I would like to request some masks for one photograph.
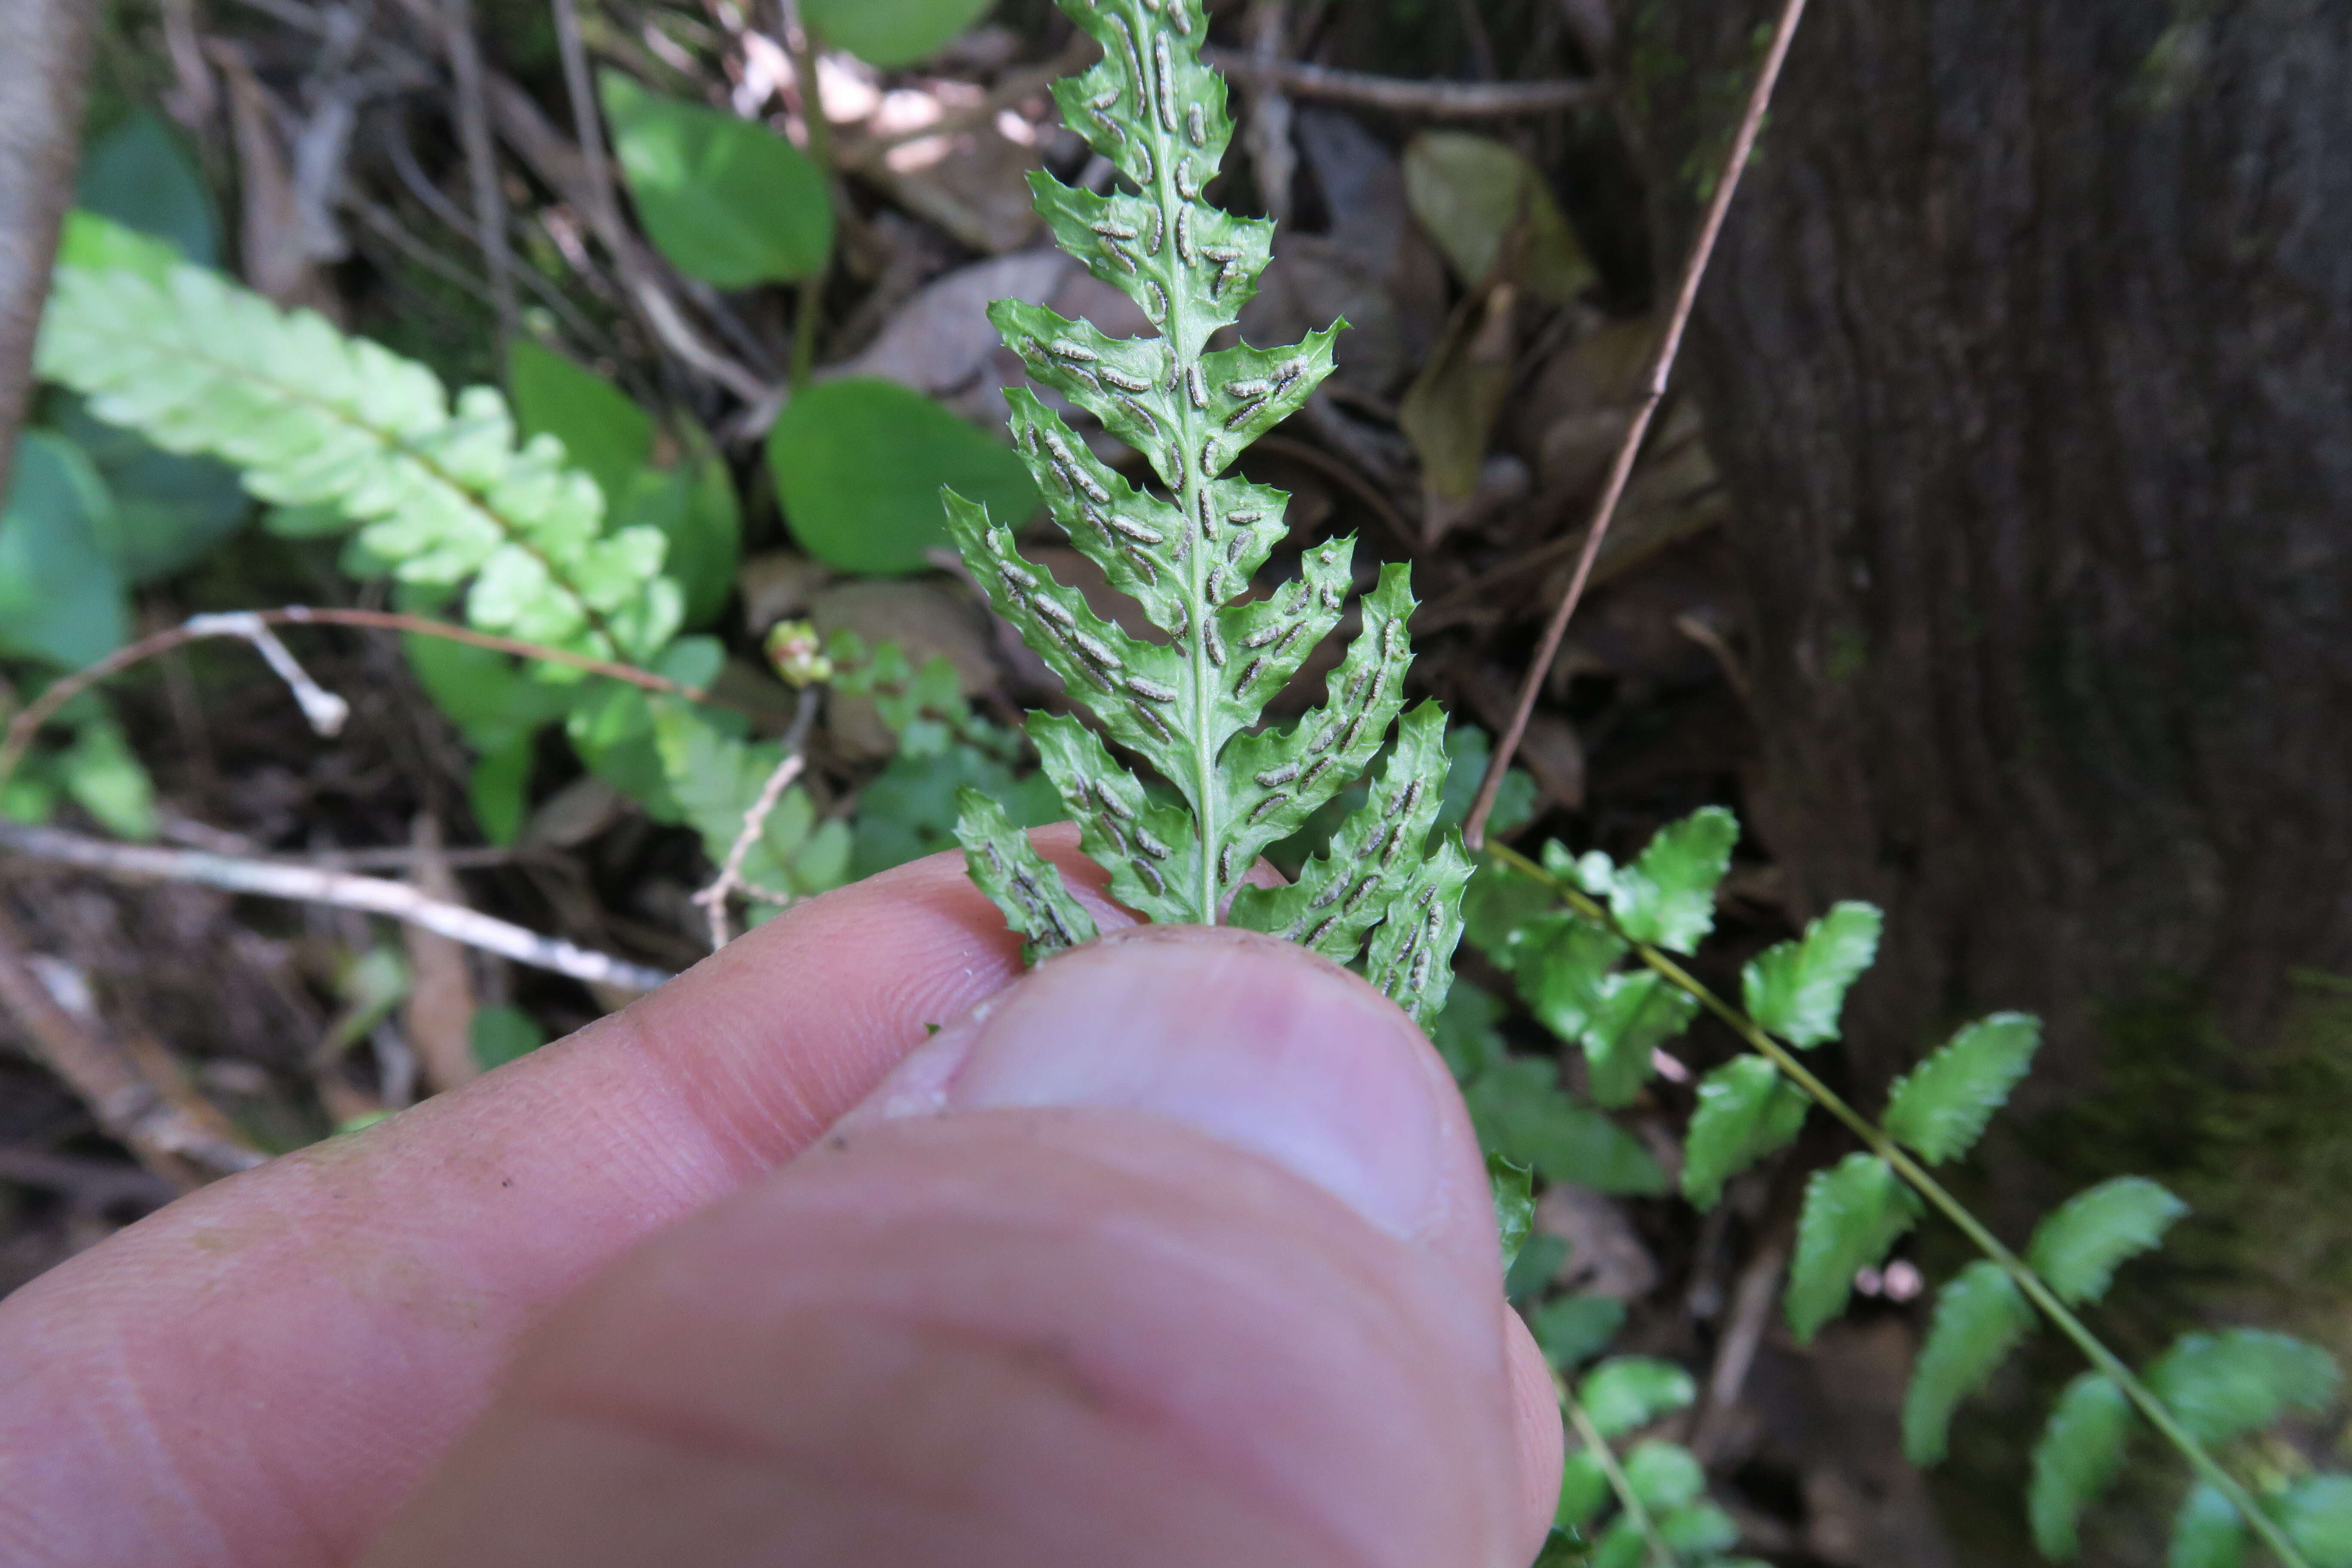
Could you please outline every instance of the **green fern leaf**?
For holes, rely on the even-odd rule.
[[[1655,1048],[1684,1031],[1696,1012],[1696,999],[1654,973],[1615,973],[1614,966],[1629,949],[1625,941],[1596,922],[1571,916],[1544,942],[1520,953],[1518,984],[1539,1019],[1562,1039],[1580,1046],[1591,1062],[1591,1095],[1600,1105],[1613,1107],[1629,1103],[1654,1071]]]
[[[2242,1568],[2248,1530],[2235,1505],[2211,1486],[2200,1483],[2191,1489],[2175,1518],[2166,1562],[2168,1568]]]
[[[452,404],[432,373],[367,341],[347,337],[312,311],[288,311],[192,264],[84,267],[74,258],[110,256],[120,249],[86,234],[58,268],[38,343],[38,372],[87,395],[92,413],[174,452],[215,457],[241,468],[247,489],[278,506],[331,508],[361,525],[361,542],[406,582],[444,588],[470,581],[466,616],[483,630],[601,657],[647,659],[674,636],[682,616],[682,592],[660,572],[667,542],[654,527],[607,528],[602,492],[550,437],[520,444],[506,401],[491,387],[468,387]],[[78,214],[83,230],[105,222]]]
[[[1659,830],[1632,865],[1616,869],[1607,889],[1612,912],[1623,931],[1632,938],[1687,955],[1712,929],[1716,891],[1728,868],[1730,854],[1740,835],[1737,818],[1726,809],[1711,805]]]
[[[1607,1473],[1594,1451],[1580,1448],[1568,1456],[1564,1463],[1562,1479],[1554,1523],[1567,1530],[1582,1530],[1590,1525],[1610,1500],[1612,1489]]]
[[[1620,1356],[1601,1363],[1579,1384],[1576,1397],[1588,1418],[1604,1437],[1614,1438],[1643,1426],[1663,1415],[1689,1405],[1696,1397],[1696,1385],[1688,1373],[1670,1363],[1643,1356]]]
[[[2352,1568],[2352,1477],[2336,1474],[2316,1474],[2298,1479],[2280,1501],[2279,1516],[2295,1547],[2304,1554],[2312,1568]]]
[[[1736,1544],[1740,1534],[1737,1524],[1727,1512],[1710,1502],[1699,1503],[1664,1510],[1655,1521],[1658,1535],[1670,1549],[1687,1558],[1711,1560],[1718,1553]]]
[[[1083,847],[1111,872],[1113,895],[1151,920],[1234,924],[1286,935],[1343,962],[1354,961],[1426,1027],[1444,1002],[1469,861],[1451,837],[1429,845],[1445,773],[1442,721],[1433,708],[1408,717],[1370,799],[1289,889],[1244,889],[1241,880],[1265,848],[1294,833],[1367,768],[1402,713],[1412,602],[1403,567],[1390,567],[1359,604],[1360,630],[1327,682],[1325,702],[1287,728],[1258,727],[1265,706],[1340,622],[1351,584],[1353,540],[1334,540],[1307,552],[1297,576],[1262,597],[1246,596],[1252,577],[1286,534],[1283,492],[1225,475],[1256,437],[1298,410],[1330,370],[1336,325],[1288,348],[1207,347],[1238,316],[1268,258],[1271,225],[1223,213],[1202,198],[1231,137],[1222,81],[1197,59],[1207,16],[1189,0],[1063,0],[1068,14],[1104,47],[1100,62],[1054,88],[1066,123],[1118,168],[1129,186],[1102,195],[1033,174],[1037,208],[1063,248],[1139,302],[1159,335],[1123,341],[1037,306],[1000,300],[990,316],[1031,374],[1143,454],[1160,483],[1140,489],[1097,458],[1069,426],[1026,390],[1008,393],[1013,437],[1055,521],[1117,590],[1138,602],[1158,637],[1129,636],[1025,556],[979,506],[949,497],[949,531],[993,605],[1042,657],[1093,721],[1032,719],[1045,769],[1080,826]],[[1141,761],[1181,803],[1156,801],[1116,752]]]
[[[1498,1153],[1488,1153],[1486,1161],[1501,1247],[1503,1271],[1507,1274],[1531,1235],[1534,1206],[1531,1167]]]
[[[1958,1157],[1972,1146],[1990,1117],[2029,1069],[2040,1038],[2040,1020],[2027,1015],[2003,1012],[1969,1025],[1894,1086],[1885,1121],[1885,1131],[1935,1164]]]
[[[997,801],[968,787],[960,792],[957,830],[973,882],[1005,911],[1012,929],[1027,938],[1023,955],[1027,963],[1093,939],[1098,933],[1092,917],[1073,899],[1055,869],[1036,851],[1024,832],[1013,826]]]
[[[1879,911],[1868,904],[1848,901],[1835,905],[1821,918],[1809,923],[1801,940],[1777,944],[1751,961],[1743,971],[1743,997],[1747,1012],[1761,1028],[1802,1047],[1837,1039],[1840,1015],[1847,990],[1874,960],[1883,921]]]
[[[1879,1263],[1895,1241],[1916,1224],[1922,1209],[1918,1199],[1883,1159],[1858,1152],[1811,1178],[1800,1219],[1796,1253],[1786,1297],[1787,1318],[1799,1341],[1809,1341],[1821,1326],[1844,1309],[1857,1271]]]
[[[1787,1081],[1769,1059],[1745,1054],[1714,1069],[1699,1083],[1697,1105],[1686,1141],[1682,1183],[1683,1194],[1701,1210],[1714,1206],[1727,1180],[1791,1141],[1801,1129],[1811,1101],[1795,1085]]]
[[[1997,1263],[1981,1259],[1968,1266],[1940,1290],[1931,1329],[1913,1372],[1902,1416],[1905,1455],[1916,1466],[1932,1466],[1944,1458],[1950,1418],[1959,1403],[1980,1388],[2033,1325],[2035,1316],[2012,1280]]]
[[[2028,1247],[2027,1262],[2061,1298],[2072,1305],[2095,1301],[2105,1294],[2116,1268],[2128,1258],[2157,1247],[2170,1226],[2189,1212],[2187,1205],[2158,1184],[2141,1176],[2117,1177],[2082,1192],[2041,1221]]]
[[[1687,1507],[1702,1497],[1706,1488],[1705,1469],[1691,1451],[1677,1443],[1654,1438],[1637,1444],[1625,1454],[1622,1465],[1632,1490],[1646,1509],[1659,1512]]]
[[[2221,1444],[2265,1426],[2291,1409],[2315,1413],[2325,1410],[2334,1397],[2340,1378],[2332,1358],[2317,1347],[2276,1332],[2242,1328],[2183,1335],[2149,1368],[2146,1377],[2152,1389],[2192,1436],[2208,1444]]]
[[[2055,1561],[2068,1561],[2077,1553],[2080,1515],[2106,1491],[2119,1473],[2134,1423],[2134,1412],[2124,1392],[2101,1373],[2086,1372],[2074,1378],[2062,1394],[2033,1451],[2028,1497],[2029,1514],[2036,1545],[2044,1556]]]

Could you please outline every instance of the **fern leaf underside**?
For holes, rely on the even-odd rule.
[[[1454,835],[1426,848],[1444,774],[1443,719],[1432,705],[1403,713],[1412,599],[1402,567],[1390,567],[1360,603],[1360,630],[1328,679],[1325,701],[1287,728],[1256,727],[1264,710],[1342,618],[1351,584],[1353,540],[1332,540],[1305,552],[1298,575],[1259,598],[1242,596],[1285,532],[1285,493],[1226,474],[1255,438],[1297,410],[1331,369],[1336,325],[1287,348],[1207,348],[1212,336],[1234,322],[1269,258],[1270,224],[1226,214],[1202,199],[1231,135],[1222,79],[1198,61],[1208,19],[1195,0],[1064,0],[1065,8],[1104,48],[1098,63],[1054,88],[1066,121],[1116,166],[1126,184],[1102,195],[1034,174],[1036,205],[1064,248],[1139,302],[1159,336],[1122,341],[1032,304],[1000,300],[990,315],[1033,376],[1144,455],[1160,485],[1139,489],[1099,459],[1062,417],[1024,389],[1008,393],[1013,434],[1056,523],[1165,639],[1129,635],[1018,550],[1011,531],[961,497],[948,496],[949,531],[984,592],[1097,721],[1033,715],[1030,727],[1045,768],[1080,826],[1082,847],[1110,871],[1113,896],[1154,921],[1234,924],[1287,936],[1342,961],[1360,958],[1372,980],[1427,1026],[1444,1002],[1470,863]],[[1369,767],[1402,715],[1397,747],[1369,795],[1292,888],[1244,889],[1242,880],[1265,848],[1295,833]],[[1062,944],[1032,930],[1035,910],[998,900],[1042,952]],[[1139,760],[1181,800],[1181,807],[1113,757],[1112,745]],[[1039,897],[1067,899],[1056,870],[1038,863]],[[966,849],[981,856],[989,836],[975,832]]]

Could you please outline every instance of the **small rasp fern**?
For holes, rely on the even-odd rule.
[[[1351,582],[1353,539],[1332,540],[1305,552],[1297,577],[1247,597],[1252,577],[1284,535],[1285,493],[1225,473],[1255,438],[1297,410],[1331,369],[1336,324],[1286,348],[1206,348],[1213,334],[1234,322],[1269,258],[1270,223],[1229,216],[1202,198],[1232,134],[1223,80],[1197,58],[1207,20],[1197,0],[1063,0],[1064,7],[1105,49],[1099,63],[1054,88],[1065,117],[1132,185],[1102,196],[1033,173],[1037,208],[1065,249],[1138,301],[1160,335],[1125,341],[1018,300],[997,301],[990,315],[1036,381],[1059,392],[1145,456],[1165,489],[1148,493],[1098,460],[1067,425],[1024,388],[1010,391],[1012,431],[1057,524],[1168,640],[1131,637],[1016,550],[1012,531],[959,496],[946,498],[951,535],[991,600],[1094,716],[1101,734],[1070,716],[1032,714],[1028,733],[1118,901],[1158,921],[1230,923],[1286,937],[1362,969],[1424,1026],[1444,1004],[1470,864],[1454,834],[1428,849],[1444,777],[1443,714],[1428,702],[1402,716],[1412,602],[1404,566],[1390,565],[1360,604],[1361,627],[1318,707],[1287,729],[1256,728],[1264,709],[1340,620]],[[1055,871],[983,796],[967,795],[960,832],[976,879],[1039,954],[1087,940],[1095,930]],[[1397,740],[1368,795],[1291,886],[1276,889],[1242,884],[1257,858],[1363,773],[1395,725]],[[1183,803],[1165,801],[1115,759],[1104,738],[1156,770]]]

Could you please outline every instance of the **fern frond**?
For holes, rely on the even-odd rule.
[[[1444,997],[1468,863],[1456,846],[1428,845],[1445,766],[1436,712],[1408,720],[1373,794],[1297,886],[1275,893],[1241,887],[1260,852],[1297,830],[1370,764],[1402,711],[1412,603],[1403,568],[1391,566],[1359,605],[1361,626],[1318,707],[1286,729],[1258,728],[1265,707],[1340,622],[1350,589],[1354,541],[1332,540],[1306,552],[1297,577],[1257,598],[1245,591],[1285,532],[1283,492],[1226,475],[1233,462],[1261,433],[1298,410],[1331,369],[1336,324],[1288,348],[1207,348],[1212,335],[1234,323],[1269,256],[1270,224],[1226,214],[1202,199],[1231,137],[1222,81],[1197,58],[1208,21],[1193,0],[1064,0],[1066,11],[1104,47],[1099,62],[1054,89],[1066,122],[1115,164],[1128,184],[1101,195],[1033,174],[1036,207],[1064,249],[1139,303],[1159,335],[1123,341],[1033,304],[999,300],[990,317],[1036,382],[1062,395],[1145,456],[1160,487],[1139,488],[1097,458],[1066,422],[1025,389],[1008,392],[1012,433],[1055,521],[1116,590],[1136,600],[1159,637],[1135,637],[1091,612],[1081,595],[1019,551],[1009,530],[961,498],[948,498],[950,533],[995,608],[1045,659],[1092,720],[1032,718],[1043,762],[1120,900],[1153,920],[1234,924],[1283,934],[1366,969],[1426,1026]],[[1181,805],[1158,799],[1112,747],[1172,786]]]
[[[2183,1335],[2147,1371],[2147,1382],[2183,1426],[2202,1442],[2218,1445],[2266,1426],[2292,1409],[2315,1414],[2328,1408],[2341,1379],[2332,1358],[2319,1348],[2279,1332],[2240,1328]]]
[[[680,589],[660,572],[666,542],[656,528],[606,529],[602,493],[548,436],[520,444],[504,398],[491,387],[469,387],[452,403],[433,373],[366,340],[348,337],[312,311],[286,311],[209,270],[176,261],[142,267],[80,264],[122,251],[100,230],[68,245],[44,318],[37,355],[39,374],[86,395],[93,413],[174,452],[215,457],[241,468],[249,491],[280,506],[331,506],[362,528],[362,542],[407,582],[446,588],[470,581],[466,616],[478,628],[598,657],[646,659],[671,639],[683,614]],[[105,221],[76,214],[82,229]]]
[[[1809,1047],[1838,1038],[1839,1017],[1847,990],[1874,961],[1883,921],[1880,911],[1869,904],[1845,900],[1810,923],[1800,940],[1777,944],[1749,962],[1742,971],[1743,998],[1747,1012],[1759,1027],[1799,1047]]]
[[[1936,1164],[1959,1156],[1973,1145],[1991,1116],[2029,1069],[2040,1038],[2040,1020],[2024,1014],[2002,1012],[1969,1026],[1894,1085],[1884,1122],[1887,1133]]]
[[[2028,1249],[2028,1263],[2069,1305],[2094,1302],[2103,1296],[2116,1268],[2128,1258],[2157,1247],[2171,1225],[2189,1212],[2186,1205],[2157,1183],[2140,1176],[2116,1177],[2080,1193],[2039,1223]]]
[[[2032,1453],[2027,1507],[2036,1545],[2044,1556],[2061,1562],[2072,1559],[2078,1550],[2080,1515],[2102,1497],[2119,1473],[2136,1418],[2129,1399],[2116,1384],[2097,1372],[2079,1373],[2063,1390]]]
[[[1682,1185],[1685,1195],[1697,1207],[1707,1210],[1720,1198],[1724,1182],[1796,1138],[1811,1103],[1801,1089],[1786,1080],[1771,1062],[1759,1056],[1743,1055],[1709,1072],[1697,1088],[1697,1103],[1686,1140]]]
[[[1808,1184],[1786,1298],[1787,1319],[1800,1341],[1809,1341],[1821,1326],[1843,1310],[1858,1270],[1879,1264],[1895,1241],[1916,1224],[1924,1207],[1917,1196],[1882,1158],[1857,1152],[1832,1167],[1816,1173]]]
[[[2034,1313],[2004,1268],[1988,1258],[1965,1267],[1939,1293],[1932,1325],[1912,1374],[1902,1415],[1905,1454],[1914,1465],[1935,1465],[1944,1457],[1950,1417],[1960,1402],[1979,1389],[2036,1321]]]

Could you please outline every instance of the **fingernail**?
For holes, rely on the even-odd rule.
[[[1147,925],[1054,959],[911,1054],[853,1116],[854,1121],[1018,1108],[1116,1107],[1154,1113],[1279,1163],[1345,1201],[1377,1226],[1410,1240],[1433,1235],[1460,1205],[1464,1164],[1475,1165],[1475,1147],[1448,1075],[1416,1027],[1360,980],[1286,942],[1225,928]]]

